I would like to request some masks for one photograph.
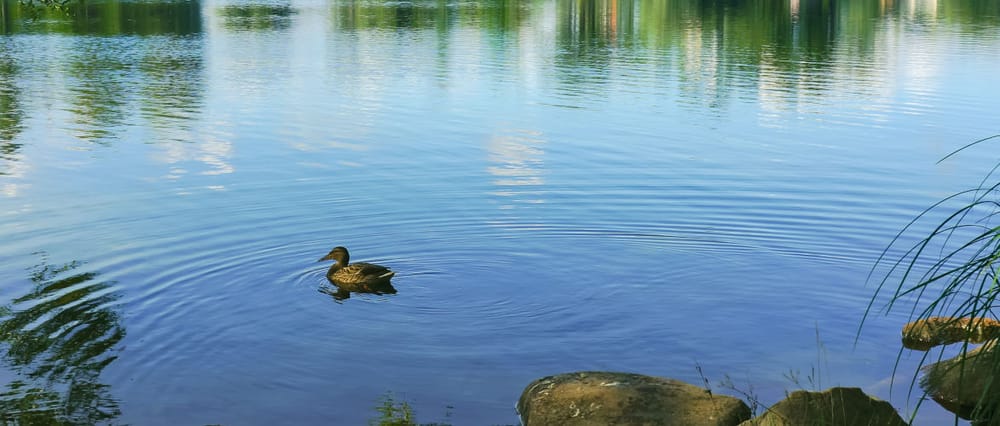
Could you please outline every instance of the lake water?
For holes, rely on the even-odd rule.
[[[366,424],[386,394],[413,407],[419,421],[477,425],[517,423],[513,405],[525,385],[541,376],[577,370],[616,370],[671,377],[701,385],[698,365],[718,392],[736,394],[715,384],[727,377],[769,405],[799,387],[858,386],[909,414],[915,403],[906,393],[921,354],[905,352],[890,386],[908,306],[870,317],[858,338],[858,327],[875,287],[865,279],[882,250],[910,219],[937,200],[977,184],[997,160],[995,143],[978,146],[940,164],[935,162],[959,146],[1000,132],[1000,3],[970,0],[710,1],[606,0],[356,1],[293,0],[266,2],[94,2],[62,12],[4,3],[0,24],[0,294],[3,403],[10,412],[34,405],[39,420],[63,412],[81,423],[184,424]],[[332,298],[320,258],[336,245],[348,246],[354,260],[380,263],[395,269],[395,295],[353,294],[343,301]],[[953,419],[932,403],[922,405],[916,424],[936,424]]]

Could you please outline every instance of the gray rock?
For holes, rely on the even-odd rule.
[[[679,425],[688,426],[711,425],[735,425],[751,417],[750,408],[741,400],[733,397],[713,394],[703,388],[677,380],[627,373],[603,372],[578,372],[545,377],[537,380],[527,386],[518,402],[517,408],[524,426],[573,425]]]
[[[906,422],[902,418],[888,402],[868,396],[858,388],[834,387],[822,392],[798,391],[793,392],[785,399],[775,404],[761,415],[744,423],[739,426],[905,426]]]

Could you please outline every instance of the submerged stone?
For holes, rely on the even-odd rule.
[[[906,426],[906,423],[889,403],[869,396],[859,388],[835,387],[822,392],[800,391],[793,392],[785,399],[768,408],[763,414],[751,420],[744,422],[739,426]]]
[[[541,378],[528,385],[523,392],[516,406],[524,426],[561,425],[619,425],[623,426],[656,425],[681,425],[688,426],[711,425],[735,425],[751,417],[750,408],[741,400],[733,397],[713,394],[706,389],[677,380],[627,373],[605,372],[575,372]]]
[[[997,418],[996,413],[1000,412],[1000,384],[996,380],[1000,371],[1000,351],[997,347],[997,341],[993,340],[976,349],[950,359],[928,365],[923,368],[925,375],[921,381],[922,387],[932,399],[946,409],[967,420],[972,420],[976,423],[993,424],[989,422]]]
[[[933,317],[906,324],[903,329],[903,343],[906,348],[925,351],[937,346],[958,343],[986,343],[980,347],[960,354],[950,359],[930,364],[923,368],[924,376],[921,380],[921,386],[932,399],[946,409],[965,419],[972,420],[974,424],[987,424],[993,421],[1000,410],[1000,385],[995,378],[1000,376],[1000,352],[997,348],[997,342],[1000,337],[1000,321],[990,318],[968,318]]]

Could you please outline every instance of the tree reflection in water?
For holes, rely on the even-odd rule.
[[[61,265],[49,265],[46,253],[39,253],[43,260],[30,271],[31,290],[0,308],[0,352],[6,365],[18,378],[0,392],[0,416],[5,424],[94,424],[112,421],[121,414],[118,402],[111,396],[109,386],[98,381],[101,371],[117,358],[114,348],[125,335],[120,314],[112,309],[119,296],[112,289],[113,282],[98,281],[99,273],[77,271],[84,263],[75,261]]]
[[[19,157],[18,152],[22,145],[16,139],[23,129],[24,114],[21,103],[21,93],[15,82],[18,68],[12,55],[6,53],[8,41],[0,41],[0,175],[10,175],[9,170],[14,170],[13,166],[4,164],[4,162],[15,162]]]

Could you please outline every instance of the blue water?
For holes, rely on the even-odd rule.
[[[15,313],[39,311],[17,329],[50,342],[32,358],[6,357],[0,381],[63,391],[69,381],[56,374],[29,375],[41,365],[62,365],[102,387],[107,422],[141,424],[366,424],[387,392],[412,406],[421,422],[516,424],[513,405],[525,385],[541,376],[577,370],[630,371],[703,383],[697,365],[714,385],[727,376],[769,405],[799,387],[856,386],[893,403],[906,416],[914,407],[906,392],[922,354],[906,351],[890,387],[908,307],[870,316],[859,337],[857,329],[876,287],[866,277],[883,249],[911,218],[943,197],[977,184],[996,161],[995,144],[984,144],[936,165],[949,151],[998,132],[1000,19],[988,4],[915,1],[878,8],[878,2],[852,1],[819,11],[793,1],[771,10],[771,21],[754,16],[760,8],[720,2],[533,1],[403,2],[306,0],[287,3],[100,3],[75,18],[50,12],[39,18],[8,18],[0,48],[0,305]],[[397,271],[394,295],[353,294],[347,300],[333,300],[320,258],[336,245],[348,246],[354,260],[380,263]],[[932,403],[922,405],[915,424],[939,424],[953,418]],[[109,342],[80,361],[57,349],[82,354],[88,342]],[[81,344],[89,323],[102,332]],[[31,280],[47,264],[52,275]],[[81,272],[95,275],[65,283]]]

